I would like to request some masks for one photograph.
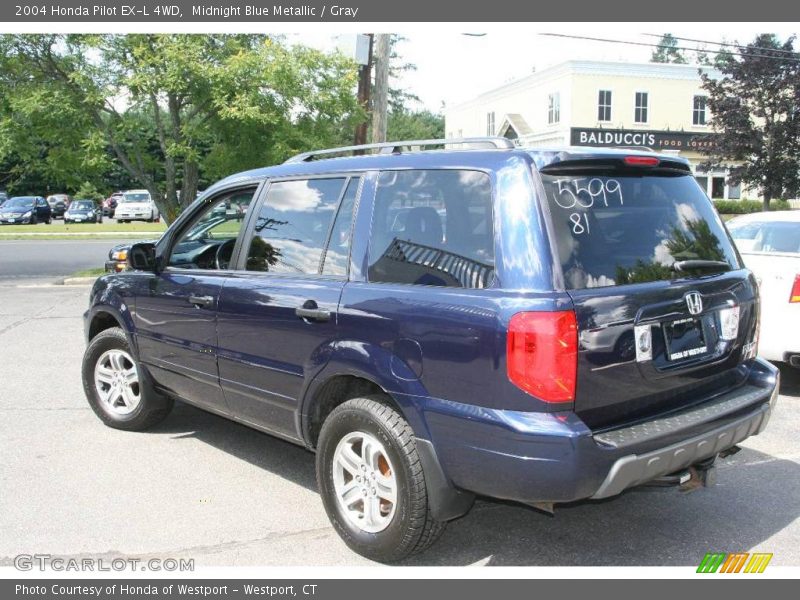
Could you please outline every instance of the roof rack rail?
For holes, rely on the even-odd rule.
[[[422,140],[409,140],[348,146],[319,150],[297,154],[286,160],[284,164],[310,161],[317,157],[327,155],[370,150],[378,150],[380,154],[396,154],[401,153],[403,148],[408,148],[432,146],[445,146],[462,145],[471,147],[475,149],[512,149],[516,147],[512,140],[502,137],[473,137],[469,138],[438,139]]]

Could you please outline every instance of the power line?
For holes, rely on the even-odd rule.
[[[800,56],[797,51],[755,46],[747,46],[736,43],[716,42],[712,41],[672,36],[676,40],[727,47],[744,48],[748,48],[765,51],[772,52],[784,53],[794,57]],[[645,36],[663,38],[663,35],[648,33],[644,33]],[[718,53],[721,51],[696,49],[697,50]],[[664,44],[659,44],[660,48]]]
[[[538,35],[554,37],[611,43],[660,48],[665,46],[662,44],[658,44],[603,38],[554,33],[542,33]],[[778,60],[782,60],[790,62],[800,62],[800,57],[787,57],[763,55],[750,53],[746,54],[739,52],[733,52],[726,50],[707,50],[707,52],[714,54],[727,54],[737,56],[752,58],[761,58]],[[696,51],[695,47],[675,46],[671,47],[677,50]]]

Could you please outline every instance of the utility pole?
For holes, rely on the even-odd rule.
[[[357,98],[359,104],[367,114],[364,121],[356,126],[354,141],[354,145],[359,145],[366,144],[368,127],[371,77],[373,46],[373,34],[367,34],[369,41],[368,57],[366,63],[359,66],[359,76]]]
[[[372,120],[372,139],[373,143],[385,142],[387,136],[389,67],[391,51],[391,36],[387,34],[377,34],[375,57],[375,83]]]

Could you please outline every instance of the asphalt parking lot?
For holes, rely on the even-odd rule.
[[[46,553],[68,557],[193,557],[198,565],[357,565],[370,563],[347,549],[330,526],[315,488],[313,456],[305,450],[180,403],[166,421],[149,433],[128,433],[105,428],[86,405],[78,372],[84,345],[81,316],[87,304],[88,288],[52,285],[53,278],[0,279],[0,457],[0,566],[10,566],[16,554]],[[643,488],[612,500],[558,507],[553,518],[519,505],[480,500],[469,515],[450,524],[439,543],[407,564],[430,565],[697,565],[706,552],[762,551],[774,553],[773,565],[800,565],[800,454],[797,441],[800,428],[800,372],[783,370],[782,397],[765,433],[743,443],[744,451],[720,463],[717,486],[685,495],[673,489]]]

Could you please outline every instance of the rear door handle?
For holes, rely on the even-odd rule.
[[[312,299],[304,303],[303,306],[296,308],[295,313],[300,318],[323,322],[329,321],[331,317],[331,312],[323,309],[319,309],[317,305]]]
[[[190,295],[188,299],[189,303],[193,305],[198,307],[209,306],[213,305],[214,301],[214,296],[202,296]]]

